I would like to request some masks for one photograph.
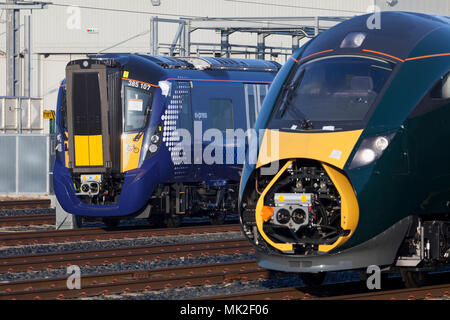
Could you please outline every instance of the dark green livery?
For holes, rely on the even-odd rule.
[[[241,220],[244,231],[257,248],[260,265],[269,269],[294,272],[319,272],[365,268],[373,264],[407,272],[429,270],[450,261],[450,149],[447,145],[450,139],[450,18],[403,12],[382,12],[380,29],[369,30],[367,26],[368,15],[356,17],[333,28],[314,39],[298,50],[278,74],[266,99],[256,124],[256,129],[266,129],[297,133],[320,133],[326,130],[340,131],[363,130],[342,169],[336,168],[352,185],[359,207],[358,225],[347,242],[326,253],[317,251],[318,244],[328,244],[320,227],[332,214],[330,199],[334,199],[334,207],[341,203],[330,190],[334,188],[321,180],[326,175],[312,159],[296,159],[289,172],[290,176],[282,175],[283,185],[274,185],[275,191],[293,195],[300,192],[317,195],[318,203],[324,213],[320,221],[316,216],[320,210],[310,209],[310,229],[307,233],[304,226],[289,233],[287,227],[276,221],[276,215],[264,226],[271,239],[297,241],[294,252],[287,253],[281,252],[256,235],[252,215],[256,202],[254,184],[264,189],[270,179],[263,179],[255,165],[247,164],[241,181],[240,200]],[[367,112],[358,119],[353,113],[348,119],[333,119],[333,114],[340,116],[342,109],[310,98],[313,86],[331,95],[336,102],[347,101],[352,109],[367,107]],[[355,60],[354,78],[349,77],[349,71],[343,71],[344,84],[334,80],[333,76],[323,77],[325,84],[318,84],[316,75],[335,65],[337,77],[345,62]],[[316,180],[325,183],[319,187],[305,187],[302,179],[311,172],[306,181]],[[345,236],[345,231],[328,221],[326,226]],[[389,74],[382,86],[376,89],[376,84],[384,72]],[[320,119],[320,107],[329,111],[322,113],[325,119]],[[380,151],[372,152],[369,146],[376,145]],[[367,72],[361,67],[368,58]],[[334,59],[342,59],[342,64],[333,64]],[[330,243],[336,238],[328,237]],[[311,231],[319,225],[318,231]]]

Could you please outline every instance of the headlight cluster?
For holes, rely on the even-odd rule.
[[[388,147],[390,143],[395,135],[395,133],[387,135],[373,137],[363,140],[350,165],[349,169],[353,169],[365,166],[370,164],[379,159],[383,153]]]
[[[143,154],[145,155],[143,160],[145,160],[157,153],[160,148],[161,144],[162,126],[163,125],[158,125],[150,130],[150,135],[146,136],[143,146]]]

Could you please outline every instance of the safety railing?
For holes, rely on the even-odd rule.
[[[26,133],[44,133],[43,105],[43,101],[41,98],[21,97],[10,97],[0,96],[0,133],[15,133],[19,134]]]

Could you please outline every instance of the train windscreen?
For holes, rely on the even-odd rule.
[[[145,125],[146,118],[149,114],[147,110],[148,108],[151,113],[152,96],[151,92],[142,90],[136,88],[126,87],[125,92],[124,117],[124,132],[133,132],[141,130]]]
[[[299,67],[293,74],[285,85],[278,105],[273,116],[272,121],[309,121],[325,125],[342,122],[359,122],[363,121],[383,88],[393,70],[393,64],[381,60],[362,57],[344,56],[346,57],[331,57],[314,60]]]

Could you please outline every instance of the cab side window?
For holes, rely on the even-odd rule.
[[[426,95],[413,111],[408,118],[413,118],[433,111],[446,106],[450,105],[450,72],[449,72],[439,80]]]
[[[431,93],[431,98],[434,99],[443,99],[445,100],[450,99],[450,73],[447,73],[438,83],[433,89]]]
[[[209,124],[211,129],[218,129],[224,133],[225,133],[227,129],[234,129],[234,125],[233,104],[231,99],[209,99],[209,111],[208,109]]]

